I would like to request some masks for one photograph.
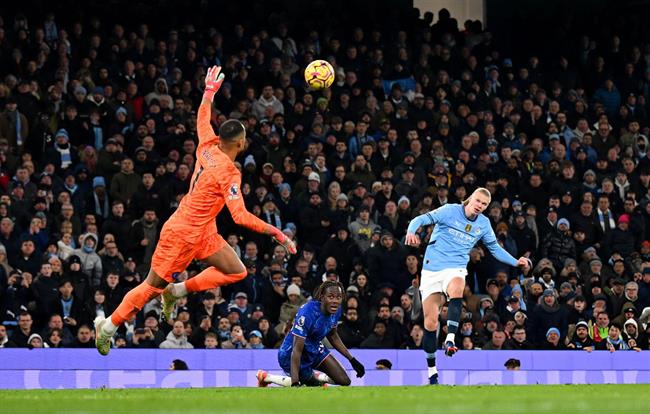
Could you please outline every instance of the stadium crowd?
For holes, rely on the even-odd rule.
[[[650,157],[649,153],[650,45],[629,38],[576,36],[568,52],[516,61],[503,54],[479,21],[458,22],[443,10],[410,19],[400,28],[345,27],[292,31],[292,21],[277,19],[259,27],[233,18],[226,27],[186,24],[176,27],[127,26],[95,17],[63,24],[53,12],[36,19],[18,13],[0,20],[0,347],[94,347],[92,319],[112,313],[127,291],[146,276],[161,227],[188,190],[196,151],[196,113],[207,66],[222,65],[227,80],[214,101],[214,127],[229,118],[240,119],[247,128],[248,150],[238,161],[244,177],[241,190],[249,210],[295,239],[300,251],[294,258],[265,238],[236,227],[227,212],[218,218],[218,229],[241,257],[249,274],[242,282],[180,299],[171,323],[159,324],[160,300],[151,301],[115,340],[115,347],[159,348],[278,348],[296,312],[322,280],[339,279],[347,288],[339,334],[349,348],[422,348],[422,330],[417,287],[422,251],[401,244],[411,217],[464,198],[480,185],[490,190],[493,199],[486,212],[503,247],[514,256],[529,256],[536,265],[527,276],[499,264],[480,245],[471,251],[458,345],[463,349],[527,349],[628,350],[650,349]],[[301,69],[316,57],[328,60],[336,69],[335,85],[324,91],[306,91]],[[174,277],[181,282],[202,270],[198,263]],[[426,240],[432,229],[423,228],[420,235]]]

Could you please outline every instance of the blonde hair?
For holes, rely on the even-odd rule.
[[[488,200],[487,204],[489,205],[491,202],[491,194],[489,190],[483,187],[479,187],[474,190],[474,191],[470,196],[461,203],[464,205],[468,205],[469,201],[475,194],[480,193],[484,195],[488,198]]]

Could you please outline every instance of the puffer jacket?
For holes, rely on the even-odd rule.
[[[544,238],[541,248],[541,257],[545,257],[549,258],[557,269],[562,269],[565,259],[570,258],[575,258],[576,251],[575,247],[575,243],[571,237],[562,233],[558,230],[555,230]]]

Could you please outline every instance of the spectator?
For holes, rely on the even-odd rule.
[[[521,325],[517,325],[514,329],[512,337],[510,341],[509,345],[511,349],[520,350],[531,350],[536,348],[527,340],[527,334],[525,326]]]
[[[482,349],[487,350],[499,350],[508,349],[508,345],[506,342],[506,335],[504,331],[499,329],[492,332],[492,336],[490,340],[484,345]]]
[[[364,253],[370,248],[371,236],[374,230],[380,228],[370,220],[370,209],[366,206],[362,206],[359,210],[358,218],[354,221],[350,223],[349,227],[352,238],[357,244],[363,253]]]
[[[77,333],[76,338],[72,345],[73,348],[94,348],[95,346],[93,334],[89,326],[85,324],[83,324],[77,329]]]
[[[575,244],[569,233],[570,227],[570,222],[566,219],[563,218],[557,221],[557,228],[550,233],[543,239],[541,247],[541,257],[547,257],[553,262],[554,266],[558,269],[562,268],[564,261],[568,258],[575,257]]]
[[[81,265],[81,270],[88,278],[91,287],[98,287],[102,279],[102,273],[103,273],[101,257],[96,253],[97,241],[97,236],[90,233],[80,236],[82,247],[74,250],[72,254],[80,259]]]
[[[251,344],[249,344],[244,335],[243,330],[240,325],[233,325],[231,329],[230,338],[222,343],[221,346],[224,349],[251,349]]]
[[[128,205],[129,204],[134,193],[136,193],[142,180],[141,176],[134,172],[134,164],[132,159],[128,158],[123,158],[120,163],[121,167],[120,172],[114,175],[111,181],[110,188],[110,195],[113,200],[118,200]]]
[[[546,342],[543,349],[552,350],[559,350],[566,349],[564,345],[560,340],[560,333],[558,329],[553,327],[548,330],[546,337]]]
[[[618,324],[613,323],[609,326],[608,333],[607,337],[596,345],[596,349],[601,350],[607,350],[611,352],[614,352],[618,350],[628,350],[630,349],[626,342],[623,339],[621,335],[622,327]]]
[[[159,347],[162,349],[194,349],[193,345],[189,343],[187,337],[185,333],[185,326],[183,322],[179,320],[176,320],[173,325],[172,329],[167,336],[165,341],[162,342]]]
[[[376,349],[391,348],[395,347],[395,343],[391,336],[387,331],[387,326],[384,320],[379,319],[374,322],[373,332],[360,344],[360,348],[372,349]]]
[[[543,291],[542,301],[532,311],[530,320],[532,337],[535,344],[539,346],[545,342],[547,335],[549,329],[554,328],[559,331],[560,338],[566,337],[567,320],[566,310],[558,303],[553,289],[547,289]]]

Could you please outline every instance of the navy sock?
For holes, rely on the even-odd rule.
[[[435,367],[436,363],[436,359],[435,354],[437,343],[437,331],[430,331],[425,328],[424,330],[423,343],[423,348],[426,354],[428,367]]]
[[[447,321],[448,333],[450,334],[454,334],[457,332],[462,308],[462,298],[453,298],[449,300]]]

